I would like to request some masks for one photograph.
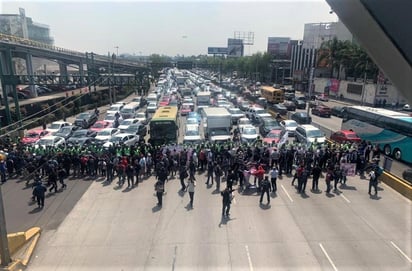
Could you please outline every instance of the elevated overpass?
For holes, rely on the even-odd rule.
[[[78,87],[102,85],[107,86],[113,86],[129,84],[136,84],[137,87],[142,86],[144,82],[148,82],[148,78],[151,68],[147,67],[145,63],[135,62],[117,58],[115,55],[109,56],[105,56],[92,53],[83,53],[30,40],[8,35],[0,34],[0,78],[2,86],[2,96],[6,111],[7,125],[12,122],[9,106],[8,95],[13,92],[17,121],[20,120],[19,106],[19,102],[16,91],[16,85],[21,84],[30,85],[31,91],[37,97],[35,85],[66,85],[70,83],[75,83]],[[59,75],[49,74],[36,74],[33,70],[32,57],[40,58],[55,61],[59,64]],[[14,58],[19,58],[25,60],[26,74],[17,74],[13,61]],[[67,69],[68,65],[77,65],[79,72],[75,75],[70,75]]]
[[[408,101],[412,105],[412,37],[410,27],[412,20],[410,13],[412,9],[412,1],[404,0],[378,1],[376,0],[326,0],[332,9],[365,49],[374,61]]]

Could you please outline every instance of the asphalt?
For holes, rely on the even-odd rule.
[[[412,270],[411,228],[412,203],[382,183],[377,196],[368,196],[368,182],[357,177],[349,177],[348,185],[329,195],[324,192],[312,192],[308,188],[305,195],[298,194],[291,184],[291,178],[284,176],[278,183],[278,192],[271,194],[271,205],[259,205],[259,197],[254,193],[242,193],[236,190],[230,218],[221,218],[221,196],[215,188],[205,186],[205,174],[196,176],[197,184],[193,210],[188,207],[189,198],[187,193],[179,192],[180,184],[177,179],[171,179],[166,186],[167,193],[164,197],[164,204],[162,208],[157,207],[153,187],[155,180],[153,176],[145,180],[136,188],[117,187],[116,181],[107,186],[97,181],[93,182],[73,209],[57,229],[44,231],[28,267],[29,271],[66,270]],[[325,190],[324,179],[320,180],[319,188]]]

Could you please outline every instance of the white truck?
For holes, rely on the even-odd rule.
[[[226,108],[220,107],[207,107],[203,109],[206,120],[206,124],[204,133],[206,138],[210,140],[208,141],[219,143],[223,142],[227,142],[231,137],[231,115]]]
[[[200,107],[207,107],[211,105],[211,93],[207,91],[200,91],[202,92],[198,92],[197,97],[197,106]]]

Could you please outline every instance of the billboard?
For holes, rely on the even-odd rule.
[[[241,39],[235,39],[229,38],[228,41],[227,53],[228,57],[241,57],[244,55],[244,51],[243,40]]]
[[[208,54],[227,54],[228,48],[226,47],[208,47]]]
[[[279,59],[290,59],[291,53],[291,47],[290,38],[282,37],[269,37],[268,40],[268,47],[267,51],[270,55],[275,56]]]

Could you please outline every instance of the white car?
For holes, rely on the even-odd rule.
[[[54,133],[60,130],[63,127],[72,125],[68,122],[62,121],[56,121],[52,123],[46,128],[46,131],[49,131],[50,133]]]
[[[412,107],[408,104],[406,104],[403,106],[403,110],[408,111],[412,111]]]
[[[66,142],[64,138],[59,136],[47,136],[40,138],[35,144],[34,146],[36,149],[40,147],[44,148],[48,147],[55,148],[63,148],[66,146]]]
[[[294,120],[284,120],[280,122],[280,125],[287,131],[289,136],[294,136],[295,134],[296,129],[298,126],[297,122]]]
[[[146,109],[148,113],[155,113],[157,109],[157,103],[155,102],[150,102],[147,107],[147,109]]]
[[[123,103],[115,103],[117,104],[112,104],[108,110],[105,112],[108,114],[114,114],[118,112],[120,114],[121,109],[125,106],[124,105]]]
[[[241,131],[243,127],[247,126],[251,126],[252,124],[250,120],[251,119],[249,119],[245,117],[244,118],[240,118],[237,123],[239,131]]]
[[[105,143],[104,142],[103,147],[107,148],[112,146],[115,145],[120,145],[131,146],[138,142],[139,141],[139,137],[140,136],[131,134],[123,133],[118,133],[120,134],[116,134],[109,139],[108,142]]]
[[[113,136],[120,133],[120,130],[117,128],[106,128],[98,132],[95,138],[96,140],[101,141],[107,141]]]
[[[187,124],[186,127],[183,143],[197,143],[201,142],[201,138],[198,124]]]
[[[147,124],[147,120],[146,115],[144,112],[138,112],[135,117],[135,119],[136,119],[141,123],[145,125]]]
[[[104,119],[104,121],[111,123],[111,124],[114,123],[115,119],[116,119],[115,114],[107,114]],[[120,114],[119,119],[119,124],[123,119]]]
[[[137,119],[124,119],[126,120],[122,120],[119,124],[118,128],[121,130],[126,129],[131,125],[139,122],[139,120]]]
[[[258,134],[255,127],[251,125],[247,125],[249,126],[245,126],[240,130],[241,140],[242,142],[247,143],[251,143],[255,141],[259,135]]]

